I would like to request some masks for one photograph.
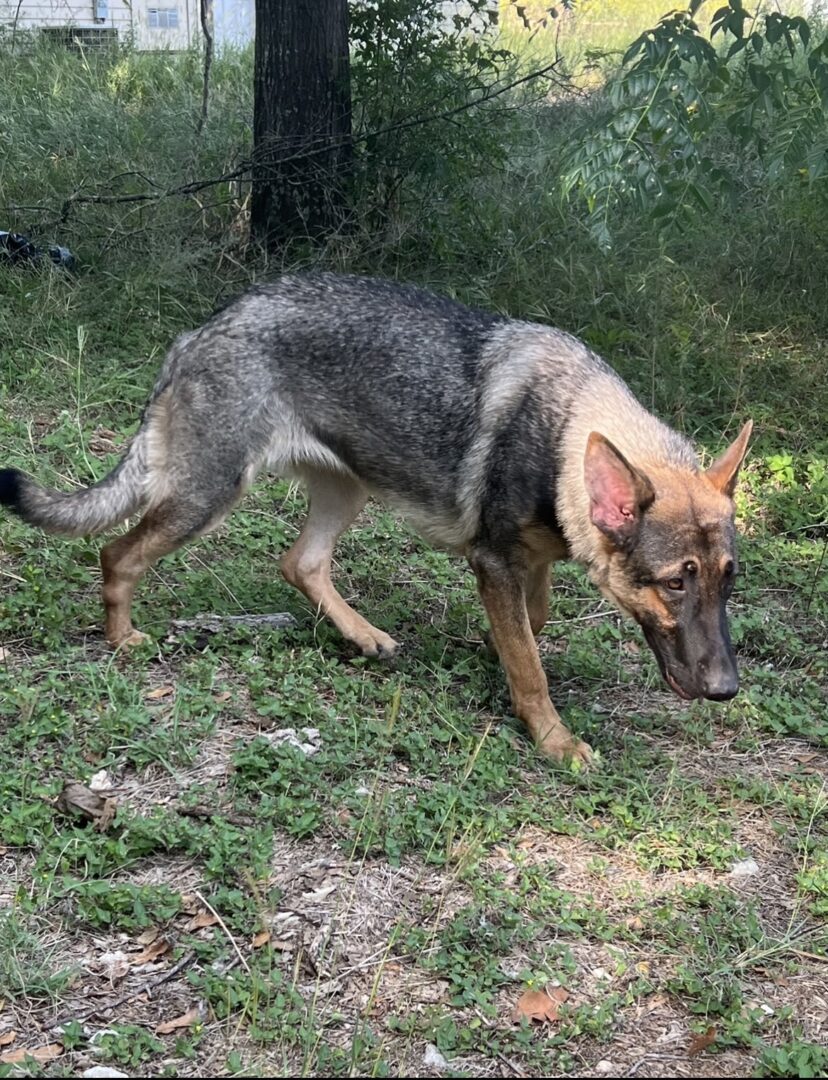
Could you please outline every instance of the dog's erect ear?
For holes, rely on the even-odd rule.
[[[732,499],[734,494],[738,474],[746,453],[749,439],[752,431],[753,421],[749,420],[744,426],[736,439],[731,445],[707,470],[705,474],[717,490]]]
[[[656,497],[650,479],[629,463],[617,448],[601,434],[592,431],[588,439],[584,463],[585,482],[590,501],[590,517],[593,524],[598,528],[621,550],[630,551],[636,541],[643,513]]]

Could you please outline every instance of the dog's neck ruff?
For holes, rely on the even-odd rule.
[[[686,471],[689,477],[699,474],[699,462],[692,444],[683,436],[669,428],[644,408],[617,375],[595,358],[605,368],[599,374],[593,373],[573,399],[571,409],[562,431],[560,452],[561,476],[557,505],[559,519],[573,558],[589,566],[606,562],[606,539],[590,518],[590,501],[585,482],[584,463],[588,440],[591,432],[598,432],[611,442],[631,464],[646,474],[655,475],[667,468],[672,473]]]

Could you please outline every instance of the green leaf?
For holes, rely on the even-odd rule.
[[[751,81],[758,91],[763,92],[769,89],[771,85],[771,79],[764,69],[754,64],[748,64],[748,75]]]

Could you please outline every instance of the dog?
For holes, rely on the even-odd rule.
[[[490,640],[507,674],[514,709],[544,756],[589,762],[592,750],[565,727],[552,703],[535,641],[547,618],[551,562],[568,557],[580,561],[603,594],[641,626],[667,684],[680,698],[726,700],[736,695],[739,683],[725,610],[737,571],[733,494],[752,428],[749,420],[731,445],[704,471],[690,442],[646,411],[615,372],[575,337],[550,327],[479,311],[417,288],[377,279],[321,273],[293,274],[250,289],[172,345],[130,448],[114,470],[96,485],[68,494],[46,490],[13,468],[0,471],[0,501],[33,526],[68,536],[94,535],[141,513],[140,522],[101,550],[106,639],[117,648],[145,640],[131,623],[130,608],[137,582],[155,560],[217,527],[263,469],[303,481],[310,506],[300,536],[281,561],[282,574],[367,657],[391,657],[398,644],[349,606],[331,582],[331,560],[336,542],[372,496],[398,510],[427,541],[469,560],[491,628]]]

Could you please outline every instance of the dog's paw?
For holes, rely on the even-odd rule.
[[[363,639],[357,642],[363,655],[370,658],[384,660],[389,660],[396,656],[401,648],[401,645],[388,635],[376,630],[370,638]]]
[[[544,740],[537,744],[538,751],[542,756],[560,763],[568,764],[576,771],[587,768],[596,763],[596,757],[591,747],[585,742],[572,735],[566,728],[560,728],[546,736]]]
[[[133,628],[130,632],[125,635],[118,640],[110,641],[110,645],[117,650],[131,650],[152,642],[153,639],[148,635]]]

